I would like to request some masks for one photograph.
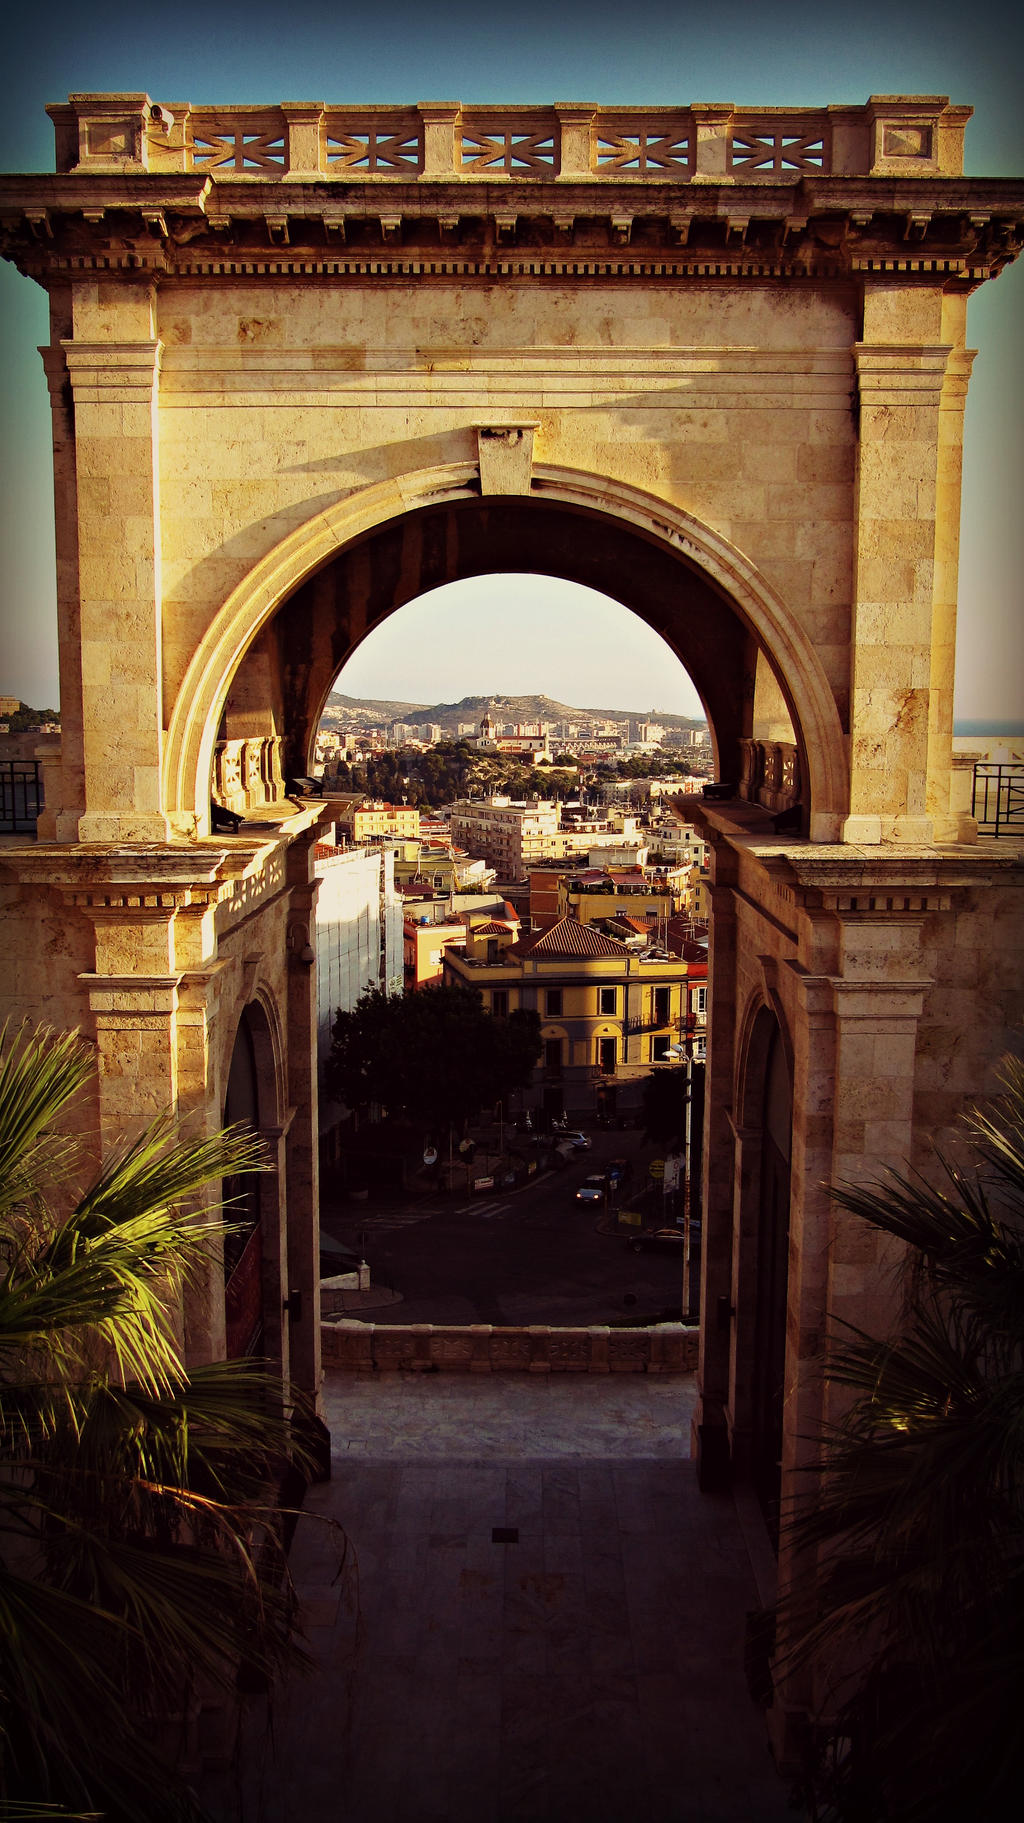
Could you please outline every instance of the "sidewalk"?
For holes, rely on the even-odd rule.
[[[746,1695],[742,1667],[743,1617],[759,1598],[734,1502],[700,1495],[686,1453],[693,1382],[674,1377],[382,1376],[368,1380],[334,1376],[325,1389],[334,1446],[334,1480],[311,1492],[292,1552],[316,1673],[276,1699],[271,1724],[256,1704],[241,1755],[247,1790],[247,1823],[546,1823],[790,1823],[793,1815],[769,1757],[762,1714]],[[317,1517],[345,1526],[351,1553],[339,1577],[339,1540]]]

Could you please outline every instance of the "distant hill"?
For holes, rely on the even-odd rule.
[[[688,717],[651,709],[624,710],[574,706],[553,700],[545,695],[514,695],[468,696],[455,703],[426,704],[377,699],[358,699],[335,692],[328,699],[324,719],[331,723],[345,722],[354,727],[378,726],[390,722],[435,723],[450,735],[456,735],[459,723],[479,722],[488,710],[496,721],[504,722],[558,721],[590,717],[606,720],[622,726],[633,720],[649,718],[674,731],[686,731],[706,725],[702,717]]]

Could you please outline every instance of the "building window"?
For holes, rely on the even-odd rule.
[[[562,1039],[545,1040],[544,1049],[544,1064],[546,1075],[553,1077],[561,1076],[562,1062]]]
[[[614,1037],[597,1039],[597,1059],[598,1067],[602,1074],[614,1076],[616,1068],[616,1041]]]
[[[707,990],[706,986],[697,988],[694,999],[694,1005],[697,1016],[702,1017],[706,1016],[707,998]]]
[[[617,989],[613,987],[601,987],[599,991],[599,1014],[615,1016],[617,1010]]]
[[[549,989],[546,993],[546,1012],[548,1016],[562,1016],[562,1002],[563,998],[561,989]]]
[[[506,1016],[508,1012],[508,990],[493,990],[491,996],[491,1011],[494,1016]]]
[[[654,989],[654,1023],[661,1026],[669,1024],[670,1013],[671,989],[667,986],[659,986]]]
[[[651,1061],[662,1061],[666,1060],[670,1040],[668,1035],[655,1035],[651,1042]]]

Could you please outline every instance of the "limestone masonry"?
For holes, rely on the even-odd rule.
[[[967,297],[1020,251],[1024,185],[961,175],[966,109],[938,97],[873,97],[862,107],[799,109],[409,106],[206,108],[125,94],[75,96],[53,108],[57,174],[0,178],[0,251],[49,292],[52,331],[42,357],[53,406],[62,724],[60,761],[48,761],[39,840],[0,848],[9,969],[6,1010],[87,1031],[100,1055],[97,1145],[167,1107],[212,1130],[222,1123],[230,1079],[267,1139],[278,1173],[262,1180],[252,1242],[226,1289],[218,1270],[182,1316],[193,1358],[224,1350],[247,1299],[267,1352],[311,1392],[318,1387],[314,846],[330,807],[290,800],[286,782],[309,773],[319,719],[339,666],[369,630],[424,590],[463,576],[521,569],[571,578],[613,594],[661,632],[693,677],[708,715],[721,790],[701,812],[713,873],[700,1400],[696,1430],[702,1477],[750,1474],[770,1515],[787,1492],[823,1404],[818,1362],[830,1320],[882,1321],[892,1288],[877,1242],[830,1205],[823,1185],[928,1153],[970,1096],[986,1093],[1022,1013],[1020,845],[978,840],[951,753],[961,438],[972,351],[964,347]],[[210,834],[213,781],[245,818],[237,834]]]

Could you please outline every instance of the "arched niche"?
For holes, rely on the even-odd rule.
[[[276,1141],[280,1131],[281,1093],[280,1050],[273,1005],[258,995],[241,1010],[227,1064],[222,1115],[225,1128],[240,1122],[264,1138],[268,1163],[278,1165],[278,1175],[248,1173],[224,1180],[225,1214],[224,1257],[226,1350],[230,1358],[258,1355],[278,1359],[280,1351],[280,1298],[284,1236],[284,1203]]]
[[[741,1202],[737,1225],[737,1306],[744,1333],[739,1336],[733,1401],[736,1429],[736,1465],[754,1486],[773,1542],[778,1543],[785,1399],[790,1236],[790,1185],[793,1119],[793,1062],[788,1034],[775,1009],[762,1001],[748,1016],[741,1055],[738,1102],[743,1155],[739,1177]]]

